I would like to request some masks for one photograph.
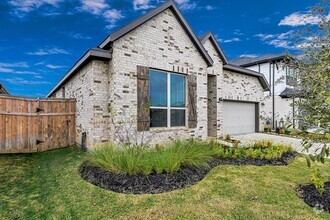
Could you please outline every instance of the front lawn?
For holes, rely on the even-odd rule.
[[[79,175],[77,171],[82,162],[86,160],[86,154],[72,148],[69,148],[50,152],[27,155],[0,156],[0,219],[13,219],[17,218],[28,219],[152,219],[330,219],[330,214],[316,212],[296,196],[295,189],[299,184],[309,182],[310,172],[303,157],[297,157],[293,163],[287,166],[240,166],[224,165],[213,168],[205,179],[193,186],[168,193],[156,195],[134,195],[120,194],[99,188],[84,181]],[[330,163],[320,166],[323,171],[330,169]]]

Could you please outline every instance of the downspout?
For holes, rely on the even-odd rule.
[[[274,84],[275,80],[275,65],[273,62],[273,74],[272,89],[272,101],[273,105],[272,103],[273,113],[273,130],[275,130],[275,82]]]

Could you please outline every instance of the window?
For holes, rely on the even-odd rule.
[[[296,80],[296,74],[295,72],[296,70],[287,66],[286,69],[286,85],[290,85],[293,86]]]
[[[151,104],[150,109],[151,127],[181,127],[186,125],[186,77],[183,75],[176,74],[153,70],[150,70],[150,98]]]

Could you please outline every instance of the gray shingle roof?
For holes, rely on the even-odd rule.
[[[251,66],[256,64],[260,64],[262,63],[275,61],[283,59],[288,55],[282,54],[266,54],[256,57],[240,57],[229,61],[229,63],[233,64],[233,65],[245,67]]]
[[[9,92],[8,91],[2,83],[0,81],[0,94],[10,95],[9,94]]]
[[[300,97],[301,93],[300,95],[300,91],[295,90],[290,88],[285,88],[285,89],[279,96],[282,98],[289,98],[295,96],[296,96]]]

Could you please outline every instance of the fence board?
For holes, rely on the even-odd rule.
[[[27,153],[51,150],[65,147],[75,144],[75,107],[76,103],[74,99],[33,99],[5,96],[0,96],[0,153]]]

